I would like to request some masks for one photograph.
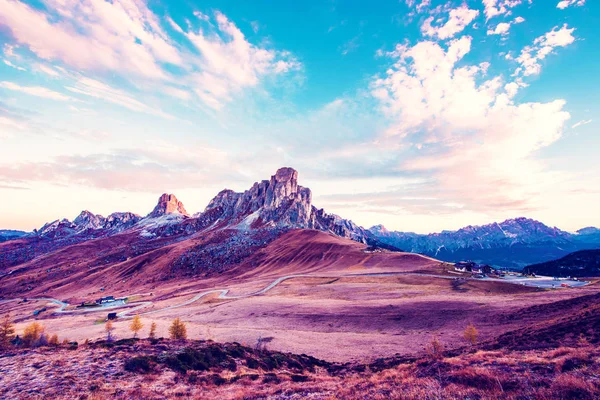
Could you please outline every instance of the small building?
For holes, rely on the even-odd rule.
[[[110,312],[112,313],[108,313],[107,318],[107,320],[116,320],[117,318],[117,313],[115,312]]]
[[[114,296],[106,296],[96,300],[97,305],[98,304],[102,304],[115,301],[115,300]]]
[[[471,261],[462,261],[455,263],[455,269],[456,271],[465,272],[472,272],[474,267],[476,267],[475,263]]]

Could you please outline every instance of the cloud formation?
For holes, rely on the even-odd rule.
[[[521,23],[525,21],[525,19],[521,17],[516,17],[513,21],[509,22],[504,22],[497,24],[495,28],[494,29],[490,29],[487,31],[487,35],[507,35],[509,32],[510,28],[513,24],[517,24]]]
[[[169,17],[165,19],[178,35],[183,35],[195,47],[194,51],[171,37],[161,24],[161,20],[140,0],[128,0],[109,2],[102,0],[44,0],[45,9],[36,8],[16,0],[0,0],[0,25],[6,26],[18,44],[27,48],[43,60],[55,62],[59,61],[70,68],[87,73],[111,72],[122,75],[135,82],[142,80],[161,82],[173,91],[182,91],[181,86],[191,88],[187,97],[195,93],[200,101],[213,108],[217,109],[233,99],[234,95],[245,88],[257,86],[265,76],[281,74],[300,68],[300,64],[289,52],[273,50],[251,44],[239,29],[220,12],[215,12],[215,26],[207,15],[195,13],[204,27],[195,30],[190,25],[186,31]]]
[[[440,39],[446,39],[451,38],[465,29],[479,14],[479,10],[469,9],[466,4],[454,9],[450,10],[448,20],[442,25],[432,26],[432,22],[434,22],[434,18],[432,15],[426,19],[421,27],[421,31],[425,36],[436,37]]]
[[[510,14],[510,9],[515,7],[523,3],[523,0],[483,0],[484,8],[484,13],[487,20],[497,16]],[[533,0],[529,0],[530,3]]]
[[[564,9],[571,6],[582,6],[585,4],[585,0],[563,0],[559,2],[556,7],[560,9]]]
[[[573,125],[572,126],[571,128],[574,129],[580,126],[586,125],[592,122],[592,119],[587,119],[589,120],[583,120],[579,121]]]
[[[569,28],[565,23],[561,28],[555,27],[550,31],[534,40],[533,45],[525,47],[521,52],[520,56],[516,60],[520,63],[520,67],[515,71],[515,75],[521,74],[525,76],[536,75],[540,73],[541,69],[540,61],[544,60],[557,47],[565,47],[574,42],[575,38],[572,34],[576,28]]]
[[[12,82],[2,81],[0,84],[0,88],[6,89],[8,90],[21,92],[30,95],[49,99],[53,100],[64,101],[74,100],[72,98],[63,94],[48,89],[43,87],[35,86],[21,86]]]
[[[0,182],[19,185],[29,182],[47,182],[59,185],[80,186],[114,190],[152,192],[161,192],[166,190],[199,187],[206,184],[217,183],[235,173],[236,164],[223,152],[214,148],[198,145],[178,146],[164,142],[148,142],[144,149],[118,149],[111,152],[80,155],[64,155],[55,157],[48,161],[42,162],[0,163]],[[216,170],[224,171],[220,174],[215,174]]]
[[[407,158],[397,167],[401,170],[430,174],[436,179],[443,197],[450,202],[464,204],[472,210],[500,209],[506,207],[513,209],[527,209],[535,204],[540,186],[552,180],[552,173],[545,172],[542,164],[532,157],[534,152],[553,143],[561,137],[564,124],[571,116],[563,109],[565,100],[557,100],[546,103],[531,102],[518,104],[511,99],[523,84],[519,82],[504,82],[500,76],[486,78],[487,64],[457,66],[471,48],[472,38],[465,36],[449,43],[446,47],[431,41],[420,42],[413,46],[400,45],[391,55],[396,61],[383,77],[373,81],[373,95],[380,101],[382,110],[391,122],[387,132],[387,140],[400,140],[411,145],[413,149],[407,153]]]

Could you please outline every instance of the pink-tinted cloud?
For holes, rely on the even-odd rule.
[[[469,65],[458,67],[457,63],[470,51],[471,38],[464,37],[450,43],[446,48],[434,42],[422,42],[410,47],[402,44],[392,54],[396,61],[385,77],[376,80],[373,85],[373,95],[381,101],[383,112],[392,120],[385,140],[392,141],[396,138],[412,145],[414,149],[397,168],[401,171],[410,171],[431,174],[443,190],[445,198],[465,204],[474,209],[498,209],[504,207],[533,207],[542,188],[556,179],[557,174],[545,170],[544,165],[533,157],[534,152],[553,143],[561,137],[563,128],[570,115],[563,110],[565,100],[557,100],[546,103],[514,103],[512,97],[525,84],[518,80],[504,84],[501,77],[486,77],[487,65]]]
[[[18,44],[29,49],[42,60],[62,63],[83,73],[109,71],[124,76],[139,87],[166,87],[167,94],[185,101],[192,101],[192,95],[212,108],[218,109],[230,101],[245,88],[258,86],[265,76],[285,73],[301,66],[289,52],[272,50],[251,44],[237,26],[218,10],[214,15],[214,26],[209,16],[196,12],[206,29],[185,31],[169,17],[165,17],[165,22],[189,40],[197,50],[191,51],[170,37],[161,26],[161,21],[142,0],[126,0],[111,2],[103,0],[44,0],[45,10],[33,7],[16,0],[0,0],[0,25],[6,26]],[[166,64],[177,65],[179,73],[173,74]],[[42,66],[40,70],[52,75],[54,71]],[[145,80],[143,85],[139,84],[140,80]]]

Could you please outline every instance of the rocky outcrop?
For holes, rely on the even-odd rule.
[[[310,189],[298,185],[298,172],[292,168],[286,167],[278,170],[270,179],[255,183],[250,189],[242,193],[237,193],[227,189],[220,192],[208,205],[205,212],[220,213],[219,224],[240,229],[248,229],[265,227],[317,229],[330,232],[340,236],[363,242],[367,241],[368,232],[349,221],[332,214],[328,214],[312,205],[312,193]]]
[[[175,195],[166,193],[161,195],[156,206],[152,212],[147,216],[151,218],[156,218],[168,214],[178,214],[186,216],[190,216],[189,215],[184,206],[183,203],[178,200]]]
[[[106,219],[103,228],[107,230],[120,232],[130,228],[131,227],[141,220],[141,218],[139,215],[129,212],[116,212],[109,215]]]
[[[97,215],[90,212],[91,211],[84,210],[74,219],[73,223],[77,231],[80,232],[90,229],[94,230],[103,228],[105,224],[106,220],[102,215]]]

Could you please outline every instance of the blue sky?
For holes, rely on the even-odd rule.
[[[268,178],[280,165],[298,168],[302,185],[312,188],[314,204],[366,226],[382,223],[392,229],[421,232],[437,231],[524,215],[569,230],[600,224],[600,169],[597,161],[599,100],[600,4],[587,0],[369,1],[240,2],[58,0],[24,1],[0,0],[0,195],[3,199],[0,227],[30,230],[58,217],[74,218],[83,208],[102,214],[128,210],[145,215],[162,192],[174,192],[190,210],[200,211],[223,186],[242,191],[257,180]]]

